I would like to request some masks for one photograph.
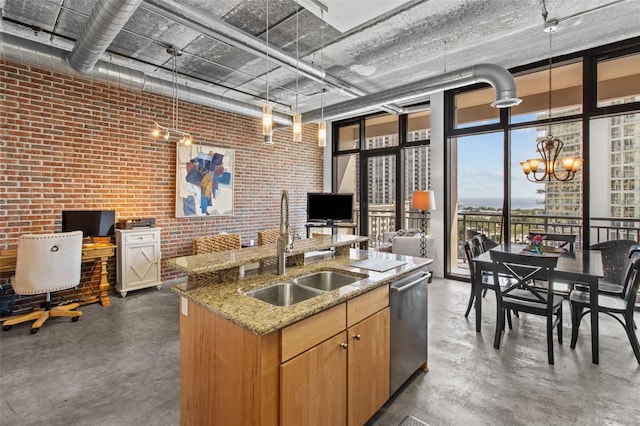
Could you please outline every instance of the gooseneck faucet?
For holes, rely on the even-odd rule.
[[[280,227],[279,236],[277,242],[277,271],[278,275],[286,275],[286,253],[291,251],[293,248],[293,242],[289,230],[289,198],[287,190],[282,190],[280,204]]]

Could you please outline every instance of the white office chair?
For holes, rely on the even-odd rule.
[[[16,269],[11,281],[14,292],[21,295],[32,295],[46,293],[46,301],[43,309],[38,309],[26,314],[16,316],[3,322],[3,330],[7,331],[15,324],[35,320],[31,329],[31,334],[35,334],[48,318],[59,316],[71,317],[72,321],[77,321],[83,312],[73,310],[80,306],[77,302],[61,306],[51,307],[51,292],[77,287],[80,281],[83,232],[77,231],[64,233],[48,234],[29,234],[20,236],[18,245]]]

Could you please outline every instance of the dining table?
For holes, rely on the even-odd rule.
[[[604,276],[601,252],[597,250],[581,250],[577,249],[572,252],[566,252],[562,250],[538,253],[531,250],[527,244],[501,244],[473,258],[475,269],[475,283],[482,283],[482,273],[493,273],[493,263],[490,256],[490,250],[522,255],[523,263],[528,257],[545,256],[558,256],[558,260],[554,275],[554,280],[569,283],[571,288],[577,284],[589,288],[590,295],[591,325],[592,362],[599,365],[599,331],[598,308],[598,280]],[[482,305],[482,285],[475,285],[476,331],[481,333]]]

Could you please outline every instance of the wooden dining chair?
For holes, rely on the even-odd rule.
[[[610,316],[615,319],[624,327],[636,358],[640,365],[640,345],[636,334],[634,321],[633,317],[640,284],[640,251],[633,254],[622,285],[624,289],[624,298],[602,294],[598,294],[598,312],[595,314],[603,313]],[[581,319],[588,313],[594,314],[590,309],[590,295],[588,291],[577,289],[570,294],[571,318],[572,326],[571,349],[575,349],[577,341]]]
[[[548,364],[554,364],[553,339],[553,329],[557,327],[558,341],[562,345],[562,303],[564,298],[553,293],[554,275],[558,260],[557,256],[517,254],[494,251],[490,251],[493,267],[494,283],[499,283],[500,274],[511,276],[512,282],[507,287],[494,286],[497,302],[497,315],[494,348],[499,349],[502,335],[504,330],[505,314],[506,310],[512,310],[546,317],[546,325],[548,360]],[[532,285],[532,277],[540,277],[547,281],[548,289],[543,289]]]

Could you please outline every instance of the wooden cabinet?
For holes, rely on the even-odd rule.
[[[181,425],[210,424],[227,424],[272,426],[283,425],[363,425],[389,398],[389,287],[383,286],[353,299],[335,306],[284,328],[265,335],[257,335],[198,304],[182,297],[180,321],[180,381]]]
[[[280,425],[362,425],[387,401],[389,394],[390,317],[388,303],[388,286],[383,286],[341,305],[306,319],[282,330],[282,352],[284,360],[291,356],[294,342],[307,342],[296,345],[299,354],[281,364]],[[334,334],[339,323],[343,330],[323,341],[323,334]]]
[[[160,228],[141,228],[128,230],[116,230],[117,258],[117,280],[116,289],[122,297],[126,296],[128,291],[155,286],[160,289],[162,285],[161,276]]]
[[[387,307],[348,329],[349,344],[348,349],[348,397],[347,402],[348,426],[362,425],[389,399],[389,379],[390,345],[389,323],[390,319],[390,309]]]

